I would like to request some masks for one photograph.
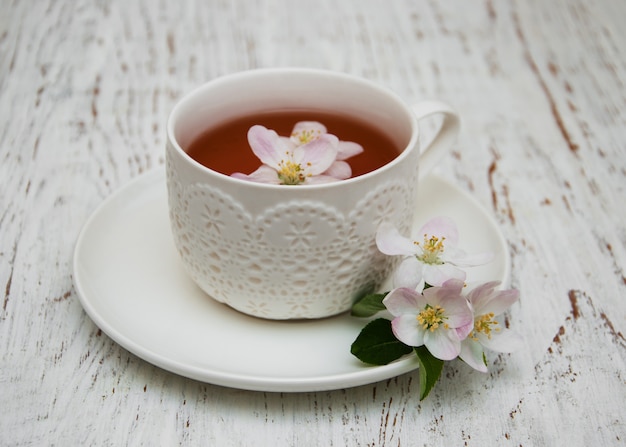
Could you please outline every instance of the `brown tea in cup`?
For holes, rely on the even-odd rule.
[[[379,129],[354,117],[330,112],[314,110],[279,110],[265,112],[249,116],[244,116],[221,123],[211,127],[190,143],[185,150],[190,157],[208,168],[226,175],[236,172],[250,173],[260,166],[260,160],[253,154],[247,139],[247,134],[250,127],[257,124],[273,130],[282,136],[289,136],[295,124],[300,121],[317,121],[326,126],[328,133],[335,135],[341,140],[358,143],[364,148],[363,152],[347,160],[352,170],[352,177],[358,176],[382,167],[398,156],[402,149],[398,147],[392,138]]]

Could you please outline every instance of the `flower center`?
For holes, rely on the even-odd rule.
[[[494,313],[487,313],[489,314],[484,314],[479,317],[475,319],[474,325],[474,329],[471,335],[471,338],[476,341],[478,340],[477,335],[479,333],[484,333],[490,340],[492,331],[497,332],[501,329],[498,327],[493,328],[491,327],[499,324],[497,321],[493,320],[494,316]]]
[[[301,165],[292,161],[288,160],[281,160],[280,165],[279,163],[280,169],[276,172],[280,180],[281,184],[286,185],[296,185],[300,184],[304,182],[306,176],[303,169]]]
[[[302,145],[310,142],[318,138],[321,134],[321,130],[303,130],[293,133],[292,136],[298,141],[298,145]]]
[[[420,261],[426,264],[440,265],[445,263],[439,259],[439,255],[444,251],[444,245],[445,237],[430,236],[430,237],[426,234],[424,234],[424,241],[422,245],[419,241],[415,241],[414,244],[420,246],[422,249],[422,254],[417,256]]]
[[[448,318],[445,315],[445,309],[438,305],[434,307],[427,305],[424,310],[419,313],[416,318],[421,327],[425,330],[429,330],[433,333],[443,322],[443,326],[446,330],[449,328],[448,324],[443,321]]]

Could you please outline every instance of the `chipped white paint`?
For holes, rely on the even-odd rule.
[[[624,405],[626,398],[626,242],[624,201],[626,182],[626,32],[623,26],[626,4],[622,0],[582,1],[402,1],[316,2],[250,1],[29,1],[4,1],[0,23],[0,394],[0,445],[8,445],[418,445],[615,445],[626,440]],[[526,350],[512,355],[490,357],[493,372],[483,376],[457,361],[446,366],[443,380],[424,403],[417,400],[418,372],[358,388],[317,393],[273,394],[228,389],[189,380],[158,369],[128,353],[105,336],[83,312],[72,285],[71,266],[73,244],[86,218],[107,195],[141,173],[163,164],[165,119],[174,102],[184,93],[215,76],[249,68],[283,65],[329,68],[364,76],[390,87],[411,101],[434,97],[455,105],[464,120],[463,134],[439,172],[467,190],[495,214],[512,250],[513,285],[521,290],[522,302],[512,310],[509,324],[525,332]]]

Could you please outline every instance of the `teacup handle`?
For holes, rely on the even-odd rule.
[[[451,148],[458,135],[460,128],[460,119],[458,114],[447,104],[439,101],[428,101],[419,102],[411,107],[418,121],[435,114],[443,114],[443,120],[437,133],[430,142],[422,148],[420,156],[418,178],[422,178],[432,170],[432,169]]]

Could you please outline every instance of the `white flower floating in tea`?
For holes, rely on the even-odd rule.
[[[491,254],[468,256],[456,249],[443,256],[444,240],[448,240],[445,250],[455,246],[458,236],[456,226],[449,218],[437,217],[426,223],[419,234],[424,234],[424,246],[401,236],[394,228],[382,223],[377,235],[378,249],[385,254],[408,256],[399,267],[400,274],[395,275],[394,289],[389,292],[365,295],[352,306],[352,316],[369,318],[382,311],[388,311],[394,319],[379,318],[369,322],[363,329],[351,346],[351,353],[365,363],[376,365],[384,365],[412,352],[416,354],[419,362],[420,400],[426,397],[441,376],[444,361],[459,358],[478,371],[487,372],[487,361],[484,348],[500,352],[512,352],[522,345],[521,338],[498,321],[497,317],[507,311],[520,298],[517,290],[498,290],[499,282],[495,281],[484,283],[464,294],[466,273],[457,267],[477,265],[488,262],[492,258]],[[432,279],[438,284],[429,284]],[[447,265],[455,268],[441,268]]]
[[[253,152],[263,164],[251,174],[233,173],[232,177],[255,182],[285,185],[316,184],[335,182],[349,178],[352,174],[351,167],[345,160],[364,151],[359,143],[341,141],[334,135],[328,133],[326,128],[323,124],[313,121],[303,121],[297,123],[294,127],[290,137],[282,137],[272,130],[260,125],[252,126],[248,132],[248,141]]]

